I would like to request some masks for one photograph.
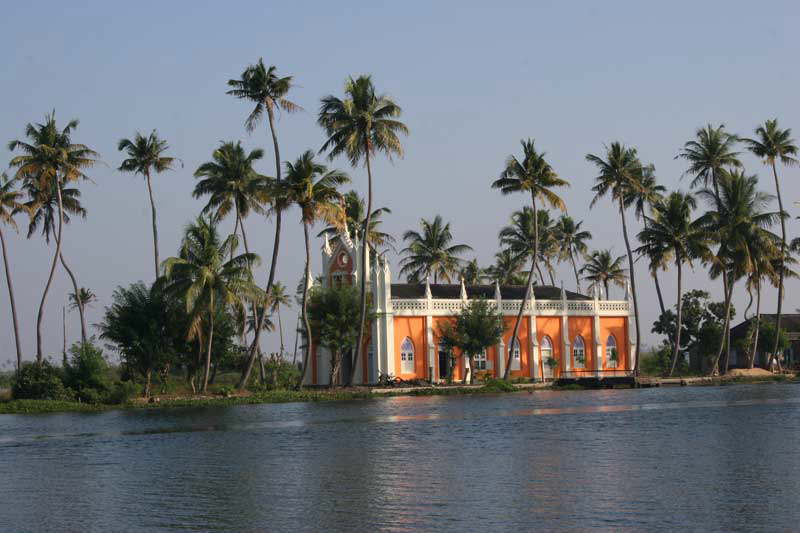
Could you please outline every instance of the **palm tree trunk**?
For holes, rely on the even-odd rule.
[[[623,198],[620,195],[619,202],[619,206],[623,229],[623,233],[629,264],[629,275],[633,299],[634,307],[635,328],[636,338],[635,349],[636,353],[633,371],[634,375],[638,375],[639,371],[639,360],[640,356],[639,349],[641,336],[640,333],[640,325],[637,294],[635,280],[634,267],[634,263],[629,240],[625,215],[624,210]]]
[[[245,251],[249,256],[250,251],[245,229],[244,222],[239,213],[238,206],[236,209],[237,222],[242,234],[242,238]],[[260,324],[258,312],[258,308],[254,300],[251,304],[251,309],[254,319],[254,325]],[[252,278],[252,265],[248,264],[248,268]],[[266,301],[264,310],[266,315]],[[246,334],[245,332],[244,337],[246,340]],[[244,330],[246,331],[246,325]]]
[[[755,361],[758,351],[757,352],[760,324],[760,303],[761,299],[760,280],[756,284],[756,312],[755,319],[756,321],[751,354],[748,366],[750,369],[754,368]]]
[[[66,308],[62,304],[62,367],[66,368],[68,363],[67,356],[67,345],[66,322]]]
[[[672,376],[675,370],[680,350],[681,333],[682,323],[682,276],[681,259],[679,255],[676,255],[677,277],[676,325],[676,329],[673,354],[671,368],[669,374],[670,378]]]
[[[365,160],[368,176],[368,188],[366,212],[362,234],[362,238],[360,284],[360,307],[359,330],[350,373],[348,385],[354,384],[356,373],[359,369],[365,336],[367,303],[366,282],[368,251],[367,235],[371,220],[372,210],[372,178],[370,158],[370,147],[369,142],[365,137]]]
[[[729,328],[730,316],[730,311],[734,281],[727,282],[727,272],[723,270],[724,281],[724,285],[728,286],[725,296],[725,314],[718,352],[714,360],[711,371],[711,375],[715,375],[719,374],[719,362],[726,344],[727,338],[726,332]]]
[[[56,242],[56,249],[52,261],[50,271],[40,303],[37,315],[36,338],[37,342],[36,355],[37,364],[41,365],[43,362],[43,350],[42,327],[43,316],[47,295],[51,286],[55,271],[61,251],[61,238],[63,230],[63,204],[61,192],[61,184],[57,180],[56,189],[58,205],[58,213],[59,219]]]
[[[79,313],[81,328],[82,344],[86,344],[88,339],[87,332],[87,326],[85,318],[84,306],[85,302],[80,299],[78,283],[74,274],[65,261],[63,257],[63,253],[59,253],[59,258],[63,267],[69,276],[74,289],[74,293],[76,296],[76,303]]]
[[[292,362],[292,366],[295,366],[296,364],[298,346],[299,334],[299,324],[300,318],[299,316],[296,325],[295,338],[293,354]]]
[[[308,288],[310,280],[310,244],[308,228],[308,223],[303,221],[306,261],[305,260],[304,283],[301,314],[304,325],[306,336],[306,340],[304,354],[303,367],[298,385],[298,387],[301,387],[308,371],[310,353],[312,350],[312,334],[310,324],[307,313]]]
[[[781,226],[781,238],[779,272],[778,297],[775,326],[775,333],[773,343],[772,356],[776,359],[779,369],[781,368],[780,358],[778,356],[778,348],[779,344],[784,282],[784,268],[786,237],[786,231],[782,199],[775,161],[772,159],[772,167],[776,190],[776,195],[778,200]]]
[[[574,256],[571,248],[570,247],[569,253],[571,264],[572,264],[575,277],[576,281],[576,292],[581,293],[580,279],[579,276],[575,260],[574,261]]]
[[[535,200],[535,195],[532,193],[531,197],[532,203],[534,227],[534,247],[532,255],[532,264],[528,274],[525,291],[523,297],[515,322],[506,356],[506,363],[503,376],[504,380],[508,381],[510,376],[511,362],[513,354],[513,348],[518,341],[518,335],[524,309],[526,302],[528,301],[538,249],[539,242],[537,208]],[[502,358],[502,353],[497,355]]]
[[[279,330],[280,348],[281,358],[283,358],[284,350],[284,339],[282,325],[282,321],[280,311],[280,304],[276,308],[276,313],[278,317],[279,326]]]
[[[159,260],[158,243],[157,220],[156,209],[154,201],[151,183],[151,175],[148,167],[145,172],[146,181],[150,203],[151,209],[154,256],[154,266],[155,278],[158,279],[159,275]]]
[[[547,266],[547,269],[550,280],[552,286],[555,286],[554,273],[552,268],[550,264],[548,262]]]
[[[545,285],[545,280],[543,274],[539,265],[538,261],[534,260],[532,264],[535,266],[536,271],[537,271],[540,282],[543,285]]]
[[[213,294],[212,294],[210,299],[209,318],[209,331],[208,336],[206,358],[204,368],[203,384],[201,390],[202,393],[206,393],[207,391],[210,374],[211,361],[212,355],[213,336],[214,322],[215,308]]]
[[[6,244],[2,228],[0,228],[0,243],[2,246],[3,259],[12,315],[12,319],[17,360],[17,372],[21,371],[22,359],[18,320],[11,275],[8,260]]]
[[[603,282],[605,290],[605,297],[607,300],[610,299],[609,292],[609,288],[608,281],[606,278]]]
[[[249,380],[255,360],[262,330],[265,323],[266,313],[263,313],[258,319],[253,341],[250,348],[247,363],[240,378],[237,388],[243,390]],[[267,299],[269,299],[274,281],[280,242],[282,219],[281,209],[277,209],[275,217],[275,233],[273,250],[265,293]],[[280,155],[278,142],[274,122],[274,112],[271,105],[266,105],[270,129],[272,136],[275,155],[276,171],[276,182],[281,183]]]

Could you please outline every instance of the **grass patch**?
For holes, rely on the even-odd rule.
[[[88,404],[70,401],[48,400],[19,399],[0,402],[0,414],[29,414],[42,413],[65,412],[97,412],[119,407],[120,406]]]

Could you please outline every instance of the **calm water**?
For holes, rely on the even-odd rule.
[[[297,404],[29,416],[0,415],[0,529],[40,531],[197,530],[229,531],[276,530],[360,531],[429,529],[462,531],[599,528],[617,530],[689,529],[694,530],[797,530],[800,524],[800,385],[743,385],[726,387],[569,392],[442,398],[400,398],[329,404]]]

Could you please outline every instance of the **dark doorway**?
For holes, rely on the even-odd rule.
[[[446,379],[448,372],[449,358],[448,353],[440,348],[438,353],[440,358],[438,359],[439,365],[439,379]]]

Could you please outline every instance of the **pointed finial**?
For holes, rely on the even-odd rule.
[[[314,286],[315,282],[312,272],[309,269],[309,275],[307,284],[307,288],[310,289]]]
[[[465,301],[468,299],[466,290],[463,276],[462,275],[460,282],[460,296],[463,301]]]
[[[596,284],[593,284],[592,287],[592,294],[594,301],[598,301],[599,299],[599,292],[598,288]]]
[[[425,298],[427,299],[431,299],[432,295],[430,285],[430,278],[426,276],[425,287]]]
[[[501,300],[501,292],[500,288],[499,281],[495,280],[495,300],[498,302],[502,301]]]
[[[566,292],[564,288],[564,284],[562,279],[561,284],[561,288],[560,292],[562,301],[566,301],[567,299]]]
[[[331,256],[332,252],[330,245],[328,232],[325,232],[324,236],[324,240],[323,251],[326,255]]]
[[[349,230],[346,220],[343,227],[343,231],[341,235],[342,240],[345,244],[347,246],[350,248],[354,247]]]
[[[625,298],[624,298],[626,301],[630,300],[630,284],[628,280],[626,280],[625,283]]]

